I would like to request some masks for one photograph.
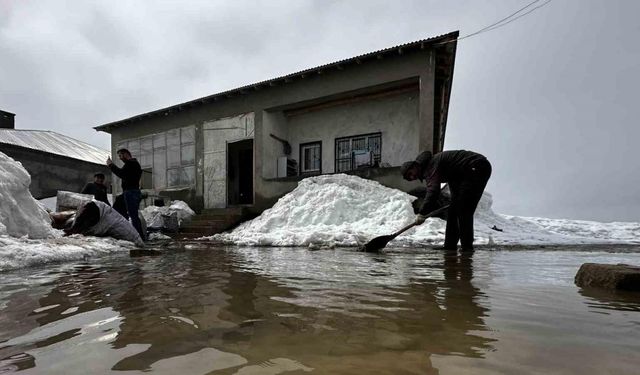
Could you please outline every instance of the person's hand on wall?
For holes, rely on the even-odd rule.
[[[112,160],[109,156],[106,161],[106,165],[109,166],[113,164]]]

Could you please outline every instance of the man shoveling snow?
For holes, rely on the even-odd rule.
[[[463,251],[473,251],[474,232],[473,228],[474,214],[491,174],[492,168],[488,160],[482,155],[471,151],[461,150],[450,150],[433,155],[428,151],[421,153],[415,160],[404,163],[401,170],[404,179],[411,181],[418,179],[427,181],[427,193],[423,204],[416,219],[416,224],[421,224],[425,221],[428,214],[436,209],[436,203],[440,195],[441,183],[448,183],[451,194],[451,203],[448,211],[444,245],[442,248],[446,250],[457,250],[458,241],[460,241]]]

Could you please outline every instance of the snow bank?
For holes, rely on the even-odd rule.
[[[44,205],[35,200],[29,192],[30,176],[20,163],[0,152],[0,271],[47,263],[50,262],[82,259],[89,256],[96,256],[118,251],[134,248],[134,244],[126,241],[120,241],[109,238],[86,237],[80,236],[63,237],[63,232],[52,228],[49,216],[44,206],[53,203],[49,200]]]
[[[29,191],[29,187],[31,180],[30,176],[20,163],[0,151],[0,235],[7,235],[15,237],[19,237],[26,236],[30,238],[45,238],[54,236],[55,230],[51,227],[49,215],[38,203],[32,196]]]
[[[190,220],[196,213],[184,202],[179,200],[175,200],[168,206],[159,207],[155,206],[149,206],[144,208],[141,212],[147,224],[147,227],[162,228],[164,223],[162,216],[165,215],[169,215],[174,212],[177,214],[178,224],[180,227],[184,221]]]
[[[117,252],[126,251],[136,248],[134,244],[130,242],[108,238],[75,235],[68,237],[62,237],[38,240],[24,238],[17,238],[6,236],[0,236],[0,271],[39,265],[54,262],[69,261],[101,256]]]
[[[392,233],[415,220],[411,203],[415,198],[401,191],[385,187],[377,182],[343,174],[312,177],[302,180],[296,189],[283,197],[270,209],[254,220],[242,224],[233,231],[206,238],[232,244],[248,246],[309,246],[313,247],[360,246],[376,236]],[[604,223],[580,221],[526,218],[496,214],[492,209],[492,196],[485,192],[478,206],[475,217],[476,244],[488,243],[530,245],[616,243],[640,243],[640,223]],[[446,221],[434,218],[398,237],[388,246],[416,246],[443,243]],[[494,226],[504,231],[490,229]]]
[[[385,187],[376,182],[349,175],[338,174],[313,177],[302,180],[296,189],[283,197],[273,206],[256,219],[242,224],[232,232],[213,236],[210,239],[243,245],[280,246],[354,246],[376,235],[390,233],[405,225],[414,218],[411,202],[413,197],[401,191]]]

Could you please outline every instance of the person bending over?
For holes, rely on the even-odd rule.
[[[485,156],[471,151],[461,150],[449,150],[433,155],[428,151],[421,153],[415,160],[404,163],[401,168],[401,172],[404,179],[411,181],[418,179],[422,181],[426,180],[427,190],[425,198],[416,218],[416,223],[420,224],[424,222],[427,214],[437,208],[437,202],[441,189],[441,183],[448,183],[451,194],[451,199],[445,233],[444,250],[457,250],[457,245],[460,241],[462,251],[473,251],[474,231],[474,212],[491,175],[492,169],[491,165]]]
[[[142,238],[130,222],[125,219],[116,211],[105,203],[95,200],[85,203],[80,206],[71,225],[64,228],[65,235],[77,234],[90,235],[101,237],[109,236],[114,238],[133,242],[139,246],[145,246]],[[55,218],[52,215],[52,219],[60,219],[63,217]]]

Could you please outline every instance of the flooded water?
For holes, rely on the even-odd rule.
[[[145,372],[164,374],[554,374],[639,374],[640,362],[640,294],[580,290],[572,280],[581,263],[591,262],[640,264],[640,248],[592,248],[478,251],[470,258],[428,250],[394,250],[380,256],[344,249],[311,251],[306,249],[210,247],[194,243],[173,245],[161,256],[132,257],[128,254],[4,273],[0,287],[0,373],[51,374],[136,374]]]

